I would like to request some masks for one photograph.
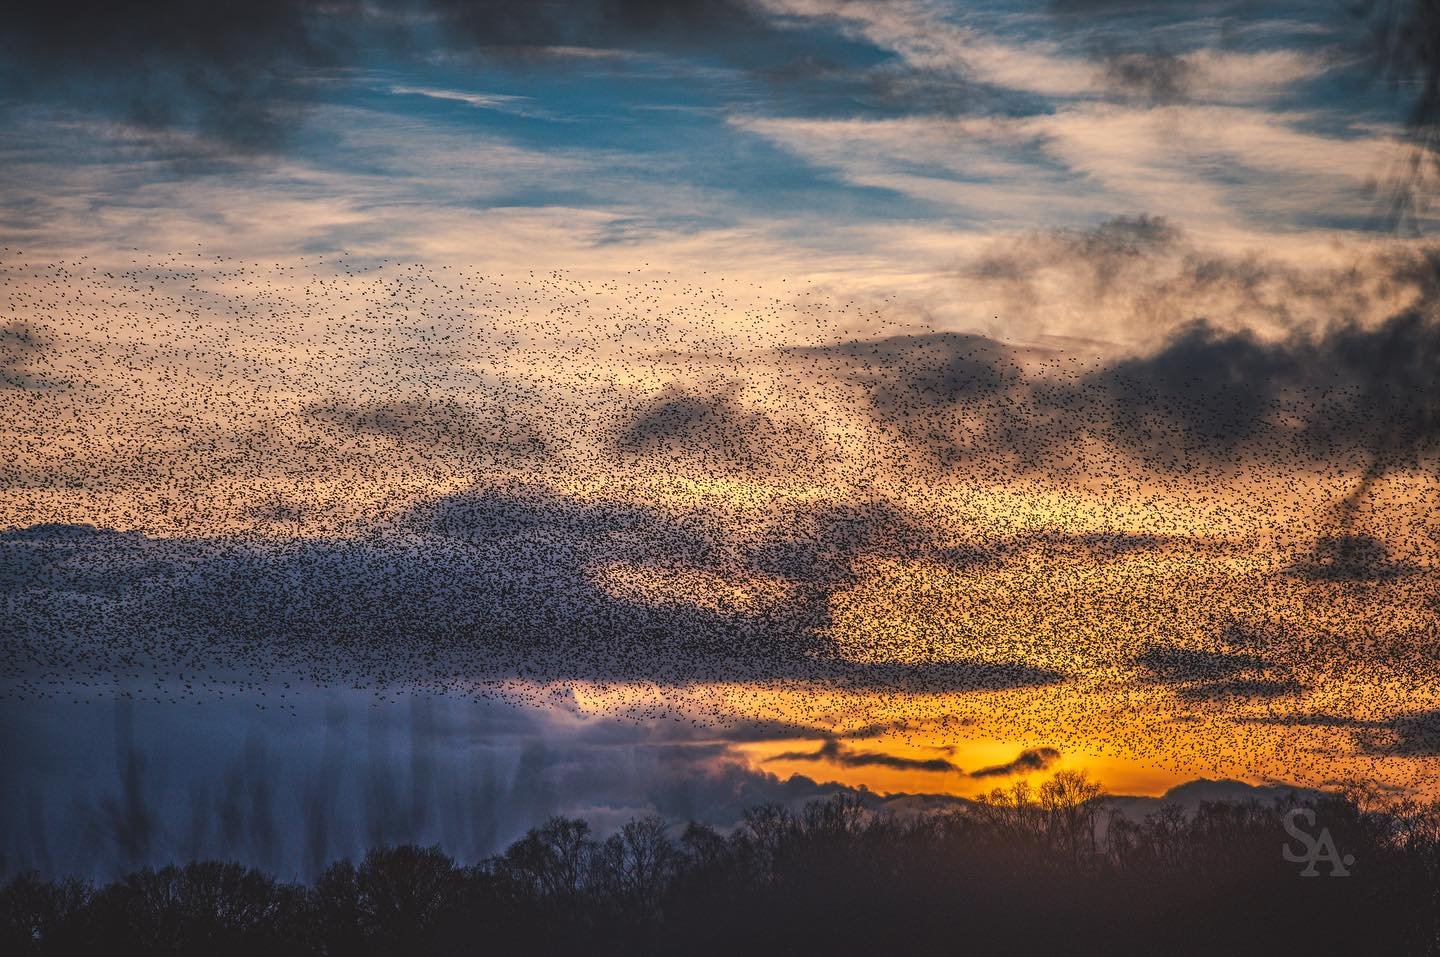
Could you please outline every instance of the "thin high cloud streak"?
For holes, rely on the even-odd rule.
[[[1316,131],[1315,114],[1215,105],[1177,105],[1142,109],[1108,102],[1083,102],[1047,113],[964,117],[832,118],[737,115],[731,123],[840,178],[854,189],[882,190],[974,227],[999,224],[1009,227],[1081,220],[1097,201],[1114,208],[1162,209],[1179,220],[1215,232],[1240,229],[1273,233],[1276,222],[1324,230],[1372,230],[1384,223],[1375,191],[1376,180],[1392,173],[1401,154],[1395,138],[1380,131]],[[1326,209],[1313,208],[1316,196],[1326,196]]]

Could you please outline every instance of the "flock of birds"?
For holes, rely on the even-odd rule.
[[[506,275],[343,256],[257,264],[193,251],[126,262],[45,262],[11,248],[0,253],[0,413],[6,421],[0,468],[0,696],[11,701],[128,698],[189,704],[244,694],[282,711],[313,685],[562,702],[576,684],[620,690],[618,710],[640,721],[783,720],[822,736],[991,734],[1045,749],[1083,747],[1178,767],[1325,784],[1346,776],[1423,789],[1440,758],[1440,327],[1430,300],[1375,327],[1300,331],[1279,342],[1191,323],[1145,354],[1010,342],[892,322],[882,304],[851,301],[814,287],[636,272],[606,280],[542,271]],[[817,762],[855,753],[832,743]]]

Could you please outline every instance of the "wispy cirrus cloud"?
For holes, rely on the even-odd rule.
[[[462,103],[472,107],[524,115],[544,115],[533,104],[533,98],[519,95],[478,92],[432,87],[394,85],[389,88],[389,93],[396,96],[418,96],[435,100]]]

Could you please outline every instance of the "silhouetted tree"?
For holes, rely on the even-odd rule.
[[[1020,783],[937,813],[899,815],[872,811],[859,795],[845,794],[798,809],[772,804],[753,808],[732,834],[692,822],[676,839],[658,817],[635,819],[601,842],[581,819],[552,818],[498,856],[473,867],[459,865],[438,849],[407,846],[372,850],[358,865],[337,861],[309,887],[281,883],[240,865],[211,862],[137,871],[103,887],[19,875],[0,891],[0,945],[6,954],[362,955],[508,953],[721,954],[1035,952],[1440,954],[1440,805],[1381,801],[1376,794],[1354,793],[1309,800],[1202,803],[1191,811],[1172,803],[1141,819],[1108,802],[1099,785],[1081,774],[1063,771],[1036,787]],[[1300,877],[1300,866],[1282,856],[1288,814],[1300,811],[1347,855],[1349,877]]]

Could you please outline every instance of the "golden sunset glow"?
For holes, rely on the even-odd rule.
[[[585,955],[1440,954],[1440,0],[1044,0],[22,0],[0,18],[0,944],[4,954]]]

